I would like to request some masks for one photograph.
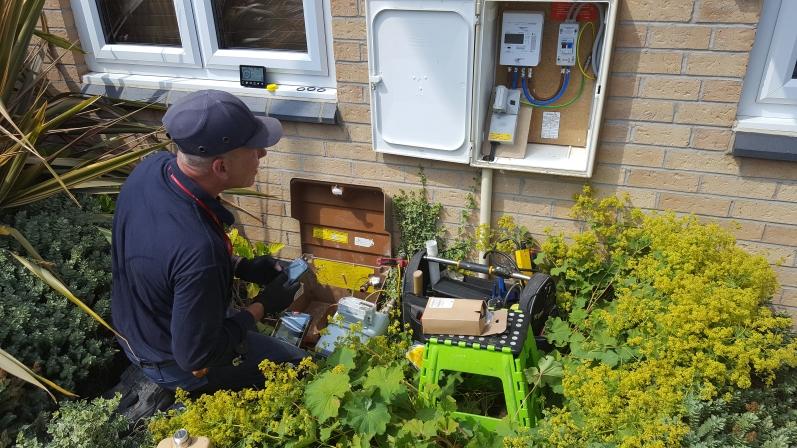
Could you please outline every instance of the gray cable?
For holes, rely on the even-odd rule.
[[[603,10],[599,4],[595,4],[595,6],[598,10],[599,14],[600,25],[593,44],[592,53],[592,60],[593,70],[597,78],[599,76],[602,62],[599,57],[601,50],[602,52],[603,38],[603,34],[605,30],[605,18]]]

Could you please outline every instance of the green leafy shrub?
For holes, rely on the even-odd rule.
[[[0,323],[0,346],[28,366],[64,387],[73,389],[86,379],[93,370],[107,365],[115,352],[113,338],[98,329],[97,323],[65,298],[52,290],[12,258],[7,250],[22,252],[15,242],[8,238],[0,238]],[[52,269],[75,294],[107,320],[110,313],[111,262],[109,244],[97,228],[100,205],[90,197],[80,197],[83,210],[61,195],[38,203],[33,207],[17,209],[14,213],[0,216],[0,222],[14,227],[24,234],[45,260],[54,264]],[[0,376],[0,428],[13,430],[18,424],[31,421],[39,411],[47,407],[49,400],[43,392],[30,387],[21,387],[18,379]]]
[[[336,446],[340,447],[369,446],[424,447],[449,446],[489,447],[500,443],[499,436],[454,420],[452,414],[457,405],[449,394],[453,388],[453,381],[427,395],[417,393],[417,376],[404,357],[411,338],[394,323],[386,335],[373,338],[364,344],[352,339],[350,345],[340,348],[324,363],[317,365],[308,358],[296,367],[264,361],[260,366],[266,378],[263,389],[248,389],[238,392],[222,391],[193,400],[178,391],[178,399],[186,405],[186,410],[160,415],[151,420],[149,428],[155,442],[184,426],[191,434],[208,436],[217,447]]]
[[[738,447],[789,448],[797,445],[797,369],[788,369],[779,373],[776,382],[771,386],[759,384],[746,390],[735,390],[730,399],[701,400],[694,396],[687,397],[686,408],[690,431],[684,439],[683,446],[693,448],[733,448]]]
[[[431,203],[428,198],[427,181],[422,168],[420,170],[421,190],[407,192],[403,190],[392,199],[395,218],[400,232],[400,241],[398,249],[398,255],[404,257],[410,257],[419,250],[425,247],[425,242],[431,240],[437,240],[439,245],[442,245],[442,236],[443,232],[439,220],[443,205],[437,202]]]
[[[684,418],[686,397],[693,393],[700,400],[731,399],[733,390],[749,388],[756,380],[770,385],[781,366],[797,366],[797,342],[790,337],[791,319],[774,314],[767,305],[777,285],[774,273],[763,257],[750,255],[736,246],[733,236],[715,225],[702,225],[693,217],[679,218],[670,213],[646,215],[616,197],[596,201],[587,190],[574,206],[573,215],[586,221],[589,228],[569,241],[558,235],[546,240],[536,261],[557,279],[558,300],[564,316],[548,320],[547,338],[559,349],[554,355],[563,365],[563,405],[548,409],[546,418],[535,431],[535,438],[541,446],[575,446],[666,447],[677,446],[690,429]]]
[[[147,439],[147,433],[138,430],[128,435],[128,422],[125,417],[114,412],[119,403],[119,395],[112,399],[97,398],[90,401],[83,400],[77,401],[62,402],[60,408],[53,413],[47,425],[47,436],[45,442],[21,432],[17,438],[17,448],[136,448],[142,445]]]

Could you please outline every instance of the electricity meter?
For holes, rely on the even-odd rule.
[[[540,55],[544,17],[543,12],[530,12],[506,11],[503,13],[499,64],[505,66],[523,66],[528,67],[537,66],[540,61]]]

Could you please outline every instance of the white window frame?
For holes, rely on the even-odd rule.
[[[209,68],[228,68],[233,67],[236,71],[239,65],[260,65],[275,69],[282,69],[286,71],[325,75],[327,74],[326,66],[325,39],[323,31],[323,9],[321,0],[303,0],[303,9],[307,42],[307,53],[271,50],[233,49],[219,49],[218,45],[216,24],[213,16],[211,0],[195,0],[196,23],[210,25],[197,27],[202,55],[205,62],[205,66]]]
[[[96,61],[102,63],[122,63],[190,67],[202,67],[202,62],[198,42],[194,29],[196,28],[191,4],[191,0],[174,0],[174,5],[182,47],[126,44],[108,44],[105,38],[97,4],[95,0],[73,0],[72,5],[77,25],[84,29],[79,29],[82,49],[91,53]]]
[[[219,49],[210,0],[174,0],[182,47],[163,47],[146,45],[108,44],[105,40],[96,0],[71,0],[82,49],[87,51],[86,60],[90,70],[94,73],[85,77],[84,82],[97,81],[104,73],[117,80],[111,83],[122,85],[126,76],[141,75],[152,80],[145,82],[139,81],[135,84],[140,87],[164,87],[182,79],[211,80],[225,85],[239,80],[238,65],[261,65],[266,67],[269,74],[269,81],[283,85],[335,87],[334,70],[328,56],[332,52],[331,34],[326,23],[330,21],[329,0],[303,0],[305,27],[307,38],[307,53],[302,52],[236,49]]]
[[[794,25],[794,17],[797,17],[797,1],[789,0],[765,0],[763,6],[755,42],[751,52],[738,113],[738,119],[735,129],[737,131],[797,135],[797,79],[791,79],[797,60],[797,29]]]

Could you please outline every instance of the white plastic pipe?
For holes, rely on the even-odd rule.
[[[483,167],[481,177],[479,226],[485,225],[490,226],[491,224],[493,187],[493,169]],[[479,258],[478,262],[484,261],[485,251],[481,250],[479,253]]]

